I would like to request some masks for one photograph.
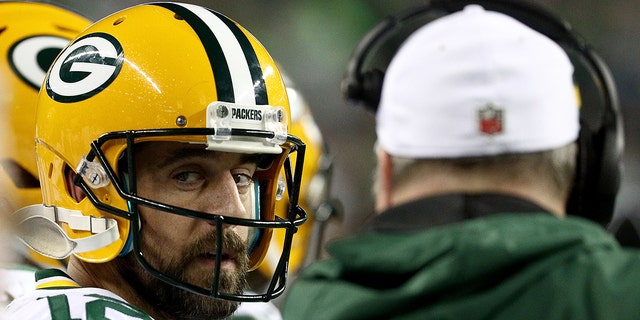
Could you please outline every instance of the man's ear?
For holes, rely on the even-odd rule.
[[[73,199],[74,199],[78,202],[85,198],[85,195],[81,188],[75,185],[74,183],[74,179],[76,175],[74,171],[69,168],[68,167],[65,171],[65,182],[67,190]]]
[[[376,198],[376,212],[380,213],[391,206],[392,182],[392,175],[393,163],[390,155],[382,148],[378,147],[376,151],[378,164],[377,167],[377,186],[375,194]]]

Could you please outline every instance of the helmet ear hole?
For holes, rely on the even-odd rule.
[[[67,164],[64,169],[65,177],[65,182],[67,190],[71,198],[78,202],[79,202],[87,196],[83,192],[79,187],[75,185],[74,181],[77,174]]]

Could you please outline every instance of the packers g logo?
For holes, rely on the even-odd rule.
[[[16,75],[35,90],[39,90],[47,71],[60,51],[68,44],[69,40],[58,36],[40,35],[23,39],[15,43],[8,52],[9,64]]]
[[[46,89],[49,96],[54,100],[60,102],[78,102],[91,97],[100,92],[113,82],[121,69],[124,58],[123,50],[119,42],[113,36],[103,33],[95,33],[81,37],[62,52],[51,68],[49,75],[46,81]]]

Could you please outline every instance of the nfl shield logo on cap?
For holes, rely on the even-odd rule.
[[[494,104],[489,103],[484,107],[478,110],[478,117],[479,131],[484,134],[493,135],[502,133],[503,129],[503,110],[498,108]]]

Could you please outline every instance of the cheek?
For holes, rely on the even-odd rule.
[[[137,188],[137,192],[139,196],[156,202],[163,203],[179,207],[194,209],[194,203],[197,203],[196,193],[182,192],[173,185],[173,182],[167,179],[163,180],[155,177],[152,175],[146,175],[138,179]],[[164,213],[161,210],[160,213]]]
[[[250,227],[238,226],[235,229],[236,234],[243,240],[246,242],[248,240],[249,236],[249,231]]]
[[[185,236],[193,232],[192,227],[192,219],[169,213],[150,209],[148,208],[141,208],[140,214],[142,222],[142,229],[141,231],[144,237],[154,244],[164,246],[169,246],[174,248],[183,243],[180,239],[184,239]]]
[[[174,198],[176,196],[171,194],[172,190],[168,181],[161,181],[156,175],[150,174],[140,174],[137,179],[137,191],[138,195],[144,198],[163,203],[166,203],[166,200]]]

